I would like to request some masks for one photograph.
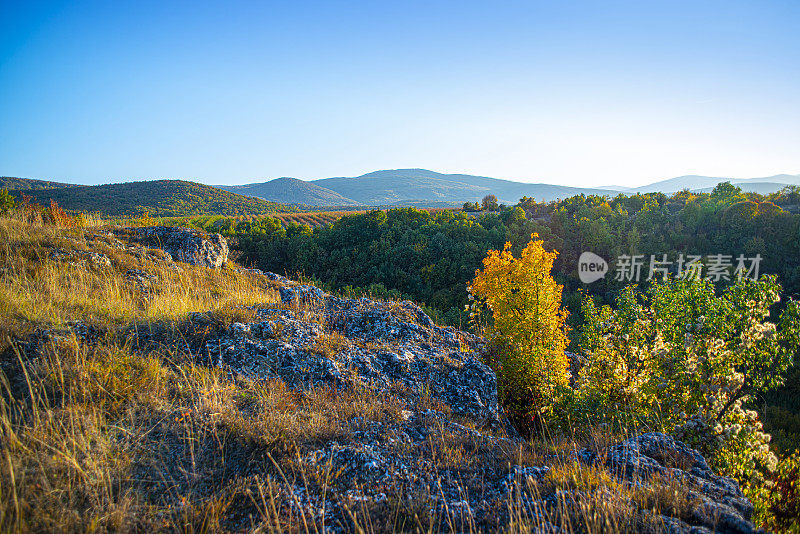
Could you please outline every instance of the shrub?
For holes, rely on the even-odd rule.
[[[598,309],[589,297],[584,302],[585,325],[580,336],[581,349],[587,360],[577,379],[576,406],[582,418],[599,419],[624,416],[667,431],[701,451],[716,468],[752,487],[763,483],[763,474],[773,471],[778,461],[769,449],[770,436],[764,433],[756,412],[746,408],[752,396],[782,384],[798,342],[800,307],[797,302],[788,301],[777,325],[770,321],[770,308],[780,300],[780,287],[772,275],[757,280],[741,279],[717,296],[711,282],[702,280],[672,280],[652,284],[644,295],[629,287],[618,296],[616,310],[606,306]]]
[[[774,472],[769,476],[766,484],[759,492],[759,498],[753,498],[756,507],[756,518],[763,521],[763,527],[774,532],[800,532],[800,451],[795,451],[793,454],[781,460]]]
[[[0,213],[5,213],[13,209],[16,204],[13,196],[5,189],[0,189]]]
[[[502,401],[514,417],[537,418],[549,410],[560,390],[568,384],[568,361],[564,351],[567,344],[566,312],[561,306],[562,286],[557,284],[550,273],[557,253],[545,251],[541,240],[534,234],[529,244],[523,249],[519,258],[515,258],[510,250],[511,244],[507,243],[502,251],[492,250],[483,261],[484,270],[478,271],[470,289],[471,298],[478,298],[473,307],[475,314],[483,304],[491,311],[492,319],[488,333],[493,342],[494,356],[488,360],[498,374],[498,392]]]

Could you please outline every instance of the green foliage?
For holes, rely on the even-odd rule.
[[[428,305],[442,322],[466,325],[466,315],[463,310],[466,300],[464,288],[489,250],[501,247],[505,241],[507,228],[497,214],[483,215],[476,219],[466,215],[445,210],[434,213],[413,208],[399,208],[386,211],[375,210],[363,214],[345,215],[329,226],[268,232],[264,234],[239,235],[239,248],[244,262],[266,270],[294,275],[301,274],[325,281],[332,289],[365,288],[377,284]]]
[[[764,486],[757,490],[757,494],[751,497],[756,507],[755,519],[767,530],[775,532],[800,533],[800,451],[795,450],[794,453],[781,460],[774,471],[768,478]]]
[[[16,203],[13,196],[9,194],[8,190],[4,189],[0,189],[0,213],[5,213],[9,211],[15,207]]]
[[[482,209],[486,211],[496,211],[499,209],[498,200],[495,195],[487,195],[483,197],[481,204]]]
[[[774,470],[777,460],[768,447],[770,437],[763,432],[757,413],[747,408],[754,395],[782,385],[800,336],[800,304],[795,301],[787,302],[776,323],[770,321],[770,310],[780,299],[780,288],[774,276],[764,276],[759,281],[743,278],[717,295],[712,284],[703,280],[668,280],[662,283],[654,282],[643,295],[631,287],[618,296],[615,309],[605,305],[599,309],[588,296],[584,303],[585,325],[581,333],[580,349],[586,361],[579,373],[573,410],[580,419],[601,420],[611,417],[621,417],[666,430],[704,453],[716,468],[748,485],[763,484],[761,476]]]

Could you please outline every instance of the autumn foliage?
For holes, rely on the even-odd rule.
[[[488,335],[492,339],[493,355],[489,359],[498,376],[498,393],[513,417],[526,416],[534,419],[548,410],[560,389],[568,385],[569,373],[569,361],[564,351],[568,343],[566,322],[567,312],[561,306],[563,286],[556,283],[550,272],[558,252],[546,252],[541,241],[535,233],[530,242],[521,252],[518,259],[511,252],[511,244],[507,243],[502,251],[492,250],[483,261],[483,270],[478,270],[471,287],[471,294],[477,299],[475,308],[485,306],[491,313],[492,320],[488,326]]]

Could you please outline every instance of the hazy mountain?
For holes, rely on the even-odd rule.
[[[41,180],[23,178],[9,177],[0,177],[0,189],[15,190],[27,190],[48,189],[66,187],[72,187],[77,184],[72,184]]]
[[[693,175],[682,176],[661,181],[642,186],[623,188],[618,189],[626,193],[637,192],[645,193],[654,192],[673,193],[685,189],[696,191],[711,190],[720,182],[730,182],[741,187],[746,191],[755,191],[761,193],[768,193],[782,189],[786,185],[800,185],[800,175],[779,174],[774,176],[759,178],[742,179],[719,177],[712,177]],[[745,188],[749,184],[771,184],[769,187],[762,185]]]
[[[422,169],[397,169],[372,172],[358,177],[340,177],[314,180],[312,183],[325,187],[365,205],[389,205],[407,202],[453,202],[478,201],[488,194],[493,194],[501,201],[509,204],[518,202],[521,197],[528,196],[540,200],[552,200],[580,194],[616,194],[616,191],[545,184],[524,183],[486,177],[460,174],[444,174]]]
[[[145,213],[155,216],[174,216],[216,214],[231,216],[240,215],[256,215],[293,210],[286,206],[261,199],[237,194],[199,183],[177,180],[159,180],[89,186],[79,186],[23,191],[33,197],[33,201],[46,206],[54,199],[63,209],[96,212],[111,216],[139,216]]]
[[[304,181],[294,178],[284,177],[265,182],[234,186],[221,185],[217,187],[231,192],[286,204],[298,204],[310,206],[355,206],[361,204],[334,191],[311,182]]]

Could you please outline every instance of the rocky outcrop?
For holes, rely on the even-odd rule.
[[[754,507],[742,493],[736,481],[730,478],[714,474],[703,456],[697,451],[665,434],[650,432],[627,440],[597,453],[585,450],[578,455],[585,462],[603,465],[622,480],[632,483],[670,484],[674,482],[684,489],[683,500],[686,504],[685,515],[679,518],[671,517],[662,517],[669,532],[698,534],[715,532],[726,533],[754,533],[753,524],[749,521]]]
[[[207,234],[202,231],[179,227],[170,227],[156,226],[153,227],[130,228],[126,230],[131,238],[147,246],[159,248],[171,255],[172,259],[186,263],[213,268],[221,268],[228,260],[229,249],[226,239],[219,234]]]
[[[182,350],[189,361],[220,369],[213,375],[234,384],[254,380],[301,397],[301,391],[322,390],[335,397],[346,392],[353,398],[374,398],[380,414],[332,415],[324,424],[336,428],[323,439],[287,444],[295,472],[314,473],[314,481],[276,475],[272,461],[259,462],[263,445],[253,445],[253,451],[225,456],[226,463],[240,457],[242,468],[231,468],[231,473],[268,479],[274,506],[314,523],[306,530],[341,532],[354,531],[352,513],[397,515],[397,509],[417,506],[416,518],[403,525],[417,527],[419,518],[430,520],[429,531],[500,531],[521,523],[534,532],[571,532],[585,517],[611,513],[617,530],[682,533],[751,533],[753,508],[734,480],[715,474],[700,453],[662,433],[647,433],[603,447],[577,450],[574,444],[534,450],[507,427],[498,400],[496,375],[479,359],[485,340],[450,327],[440,327],[418,306],[410,301],[394,302],[340,298],[273,273],[239,269],[246,276],[260,277],[279,293],[280,302],[254,308],[239,316],[251,318],[226,327],[210,312],[200,310],[180,325],[180,344],[159,327],[131,328],[125,340],[141,354],[151,353],[154,345],[168,348],[172,365],[180,365]],[[218,268],[227,256],[227,245],[199,232],[173,228],[126,229],[137,242],[163,248],[167,253],[104,238],[109,247],[170,264],[172,258]],[[86,344],[105,334],[80,323],[71,323],[64,332],[53,330],[36,333],[25,351],[34,354],[54,337],[76,335]],[[158,277],[141,269],[126,269],[124,278],[146,296],[158,286]],[[257,403],[242,400],[239,425],[259,416]],[[216,410],[196,420],[216,432],[223,424]],[[300,406],[287,417],[312,417]],[[202,486],[201,470],[192,479]],[[59,261],[72,259],[54,252]],[[20,372],[19,389],[25,388]]]
[[[579,508],[604,499],[628,510],[623,517],[637,528],[668,532],[700,534],[710,532],[747,533],[756,531],[750,521],[753,508],[734,480],[714,474],[700,453],[664,434],[647,433],[599,450],[581,449],[568,458],[554,456],[538,465],[514,465],[512,452],[522,445],[513,433],[502,433],[502,411],[498,404],[495,375],[478,357],[484,341],[473,335],[438,326],[414,303],[336,298],[312,286],[298,284],[271,273],[260,273],[279,284],[282,305],[257,310],[257,319],[249,323],[236,323],[203,346],[208,360],[233,375],[264,379],[279,378],[293,388],[361,388],[367,396],[396,397],[403,403],[400,417],[383,421],[356,418],[351,422],[352,440],[323,443],[319,448],[305,453],[298,461],[315,469],[338,473],[336,490],[339,500],[305,490],[294,496],[311,514],[325,508],[335,518],[347,502],[367,502],[374,505],[399,496],[424,495],[433,516],[448,518],[437,527],[447,530],[492,530],[508,524],[510,507],[523,506],[522,515],[540,518],[538,532],[561,532],[556,517],[571,506]],[[558,465],[574,470],[600,468],[616,481],[611,488],[552,490],[565,482],[551,473]],[[453,442],[470,456],[460,464],[442,466],[436,459],[444,454]],[[674,503],[662,504],[656,514],[645,504],[652,496],[677,492]]]
[[[337,386],[365,385],[378,394],[388,394],[402,387],[410,400],[428,394],[445,403],[457,414],[469,416],[482,423],[494,425],[500,422],[495,373],[479,360],[476,350],[483,342],[473,335],[438,326],[416,305],[410,302],[379,302],[368,299],[343,299],[331,296],[312,286],[298,285],[279,288],[285,304],[305,304],[308,308],[279,307],[257,310],[258,321],[249,324],[235,323],[222,337],[208,341],[205,347],[210,361],[235,373],[254,378],[279,378],[296,387],[313,387],[323,384]]]

